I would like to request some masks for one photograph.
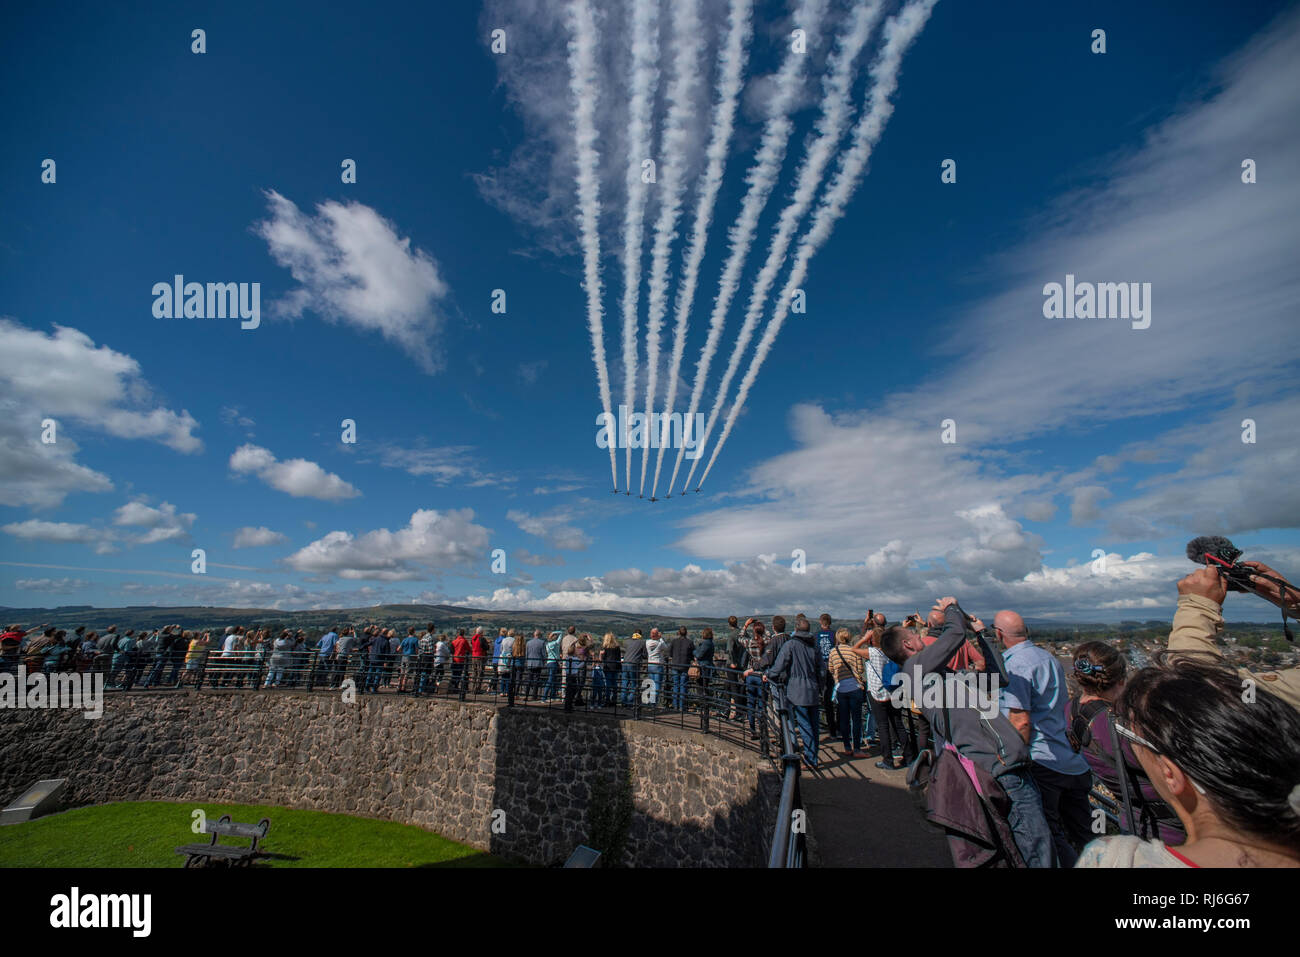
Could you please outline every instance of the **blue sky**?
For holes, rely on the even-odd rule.
[[[1095,620],[1165,616],[1191,535],[1219,533],[1294,576],[1300,555],[1294,330],[1300,221],[1300,17],[1294,4],[1141,4],[940,3],[904,52],[892,109],[861,181],[803,281],[808,314],[788,316],[702,492],[664,499],[610,494],[609,456],[594,443],[600,404],[587,327],[565,4],[368,5],[344,13],[296,4],[31,8],[11,14],[5,44],[0,246],[0,409],[0,604],[197,604],[335,608],[414,599],[506,608],[611,608],[689,613],[910,611],[951,592],[969,608]],[[793,128],[704,389],[707,412],[822,104],[822,78],[858,4],[825,0],[792,86],[777,76],[805,3],[756,3],[742,92],[689,325],[676,408],[684,411],[750,165],[774,105],[787,95]],[[604,328],[615,405],[622,401],[621,317],[631,9],[598,5],[595,78]],[[684,129],[682,215],[669,253],[669,303],[677,293],[711,126],[727,2],[700,3],[701,71]],[[1152,324],[1043,318],[1043,286],[1070,273],[1083,281],[1152,283]],[[180,273],[189,281],[261,283],[261,326],[242,331],[236,319],[155,319],[151,287]],[[662,4],[650,137],[666,175],[665,134],[682,3]],[[650,238],[672,178],[648,187],[639,284],[639,396],[644,387]],[[889,0],[853,72],[851,126],[860,115],[897,0]],[[1269,618],[1262,601],[1234,596],[1229,617]],[[761,334],[790,269],[787,256],[762,314]],[[674,313],[669,307],[661,347],[661,403]],[[838,139],[819,199],[849,146]],[[190,573],[192,549],[206,550],[207,575]],[[1257,161],[1258,183],[1241,183],[1242,159]],[[357,422],[357,443],[340,442],[342,419]],[[191,53],[192,29],[206,30],[207,53]],[[54,445],[39,441],[44,418],[58,422]],[[945,158],[957,160],[957,183],[939,181]],[[490,311],[493,289],[506,290],[506,314]],[[340,182],[343,159],[356,160],[356,183]],[[1090,52],[1094,28],[1106,30],[1106,53]],[[506,29],[506,53],[488,50],[496,28]],[[941,421],[952,418],[958,441],[941,442]],[[42,183],[43,159],[56,160],[56,182]],[[1256,442],[1241,442],[1244,418],[1256,421]],[[492,572],[494,548],[506,550],[506,572]]]

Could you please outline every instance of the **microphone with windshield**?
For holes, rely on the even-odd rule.
[[[1186,547],[1187,557],[1196,564],[1216,568],[1229,591],[1255,593],[1254,579],[1266,580],[1279,586],[1279,592],[1283,600],[1282,611],[1283,632],[1287,640],[1294,643],[1295,638],[1287,622],[1286,602],[1288,592],[1295,593],[1296,587],[1282,578],[1266,574],[1237,562],[1242,553],[1230,540],[1221,536],[1200,536],[1191,540]]]

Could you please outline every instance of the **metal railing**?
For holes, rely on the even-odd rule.
[[[781,792],[768,861],[768,868],[803,868],[806,863],[806,813],[803,806],[799,782],[802,758],[796,746],[793,731],[794,719],[788,703],[784,703],[777,714],[778,736],[782,747],[781,762],[783,767]],[[814,741],[810,746],[818,747]]]
[[[352,652],[322,656],[317,650],[261,649],[103,653],[88,659],[74,659],[66,670],[102,672],[108,692],[177,690],[342,693],[430,697],[541,710],[587,713],[664,724],[702,733],[772,758],[775,714],[765,706],[770,695],[760,680],[745,681],[739,671],[720,664],[697,667],[641,662],[608,666],[599,661],[575,659],[548,660],[464,656],[464,660],[418,654]],[[0,670],[15,670],[19,659],[5,659]]]

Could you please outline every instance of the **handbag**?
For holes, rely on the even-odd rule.
[[[842,647],[837,645],[835,650],[838,656],[839,662],[842,667],[847,667],[858,686],[860,690],[864,690],[864,686],[862,680],[858,678],[856,672],[844,659]],[[843,678],[836,676],[836,687]]]

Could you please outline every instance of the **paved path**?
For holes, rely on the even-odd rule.
[[[842,742],[823,738],[819,754],[821,766],[818,772],[803,771],[799,782],[815,848],[814,865],[825,867],[952,867],[945,834],[925,820],[923,792],[911,792],[906,785],[905,771],[888,772],[874,766],[879,757],[878,749],[873,749],[869,758],[851,760],[841,755]]]

